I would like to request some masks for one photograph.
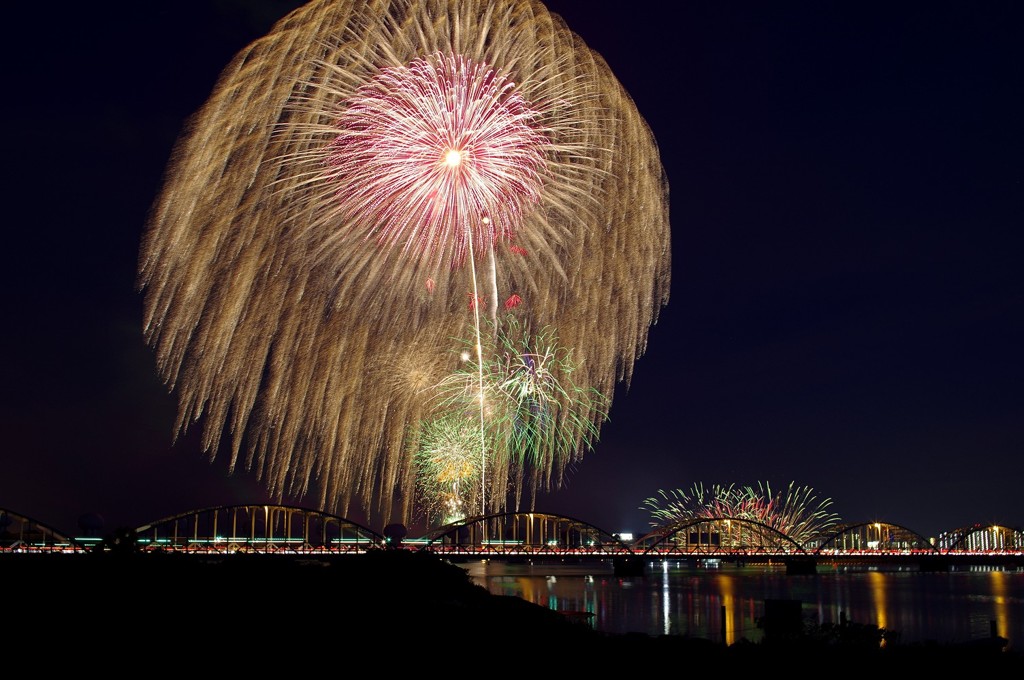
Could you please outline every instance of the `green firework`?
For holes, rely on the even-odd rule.
[[[414,463],[416,470],[419,511],[433,522],[448,523],[465,517],[469,509],[476,506],[481,488],[480,430],[472,419],[456,414],[449,414],[424,423],[419,433],[418,447],[414,454]]]
[[[439,408],[443,412],[482,420],[485,435],[487,467],[497,489],[508,488],[512,495],[511,502],[518,508],[526,492],[535,502],[537,491],[558,488],[568,470],[596,441],[600,424],[607,418],[608,401],[600,392],[577,385],[573,375],[579,366],[570,350],[560,345],[555,330],[548,326],[532,334],[512,315],[507,315],[498,328],[492,324],[481,340],[482,364],[477,362],[474,340],[460,340],[459,351],[463,359],[455,372],[442,380],[437,389]],[[491,508],[497,510],[509,500],[503,494],[492,498]],[[480,418],[481,384],[483,413]]]

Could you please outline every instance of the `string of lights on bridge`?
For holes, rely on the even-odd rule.
[[[0,552],[90,552],[126,549],[142,552],[230,553],[249,552],[288,554],[349,554],[384,548],[433,551],[443,555],[476,556],[621,556],[772,557],[801,556],[833,557],[899,555],[996,555],[1014,557],[1024,555],[1024,529],[978,524],[945,532],[936,539],[927,539],[909,528],[888,522],[875,521],[841,525],[812,543],[801,543],[763,523],[735,517],[702,518],[656,527],[643,536],[609,532],[575,518],[538,512],[511,512],[468,518],[410,538],[402,525],[390,525],[381,533],[346,518],[307,508],[282,505],[232,505],[192,510],[104,537],[72,537],[27,516],[0,508]]]

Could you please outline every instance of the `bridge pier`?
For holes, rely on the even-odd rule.
[[[951,570],[950,561],[942,555],[922,555],[918,561],[919,572],[946,572]]]
[[[644,560],[636,556],[621,556],[613,558],[614,572],[615,576],[644,576]]]
[[[784,560],[786,567],[787,575],[812,575],[817,573],[817,562],[815,558],[809,557],[789,557]]]

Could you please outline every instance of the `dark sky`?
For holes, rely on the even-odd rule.
[[[927,536],[981,522],[1024,527],[1024,360],[1024,278],[1022,274],[1024,5],[1014,2],[583,2],[547,2],[611,66],[657,137],[671,189],[673,289],[629,386],[620,388],[600,440],[559,491],[543,496],[536,509],[576,517],[609,531],[645,532],[650,518],[640,505],[660,489],[686,489],[697,483],[810,487],[843,521],[890,521]],[[175,139],[186,116],[199,108],[229,58],[299,2],[221,1],[178,3],[89,3],[7,8],[3,126],[6,196],[0,506],[74,535],[83,514],[102,515],[106,532],[209,506],[272,501],[255,477],[209,462],[191,436],[172,446],[175,403],[161,384],[141,330],[142,300],[134,286],[140,236]]]

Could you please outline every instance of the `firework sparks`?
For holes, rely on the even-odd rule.
[[[599,393],[577,385],[573,377],[579,369],[571,350],[560,345],[554,329],[545,328],[533,335],[513,316],[509,315],[497,330],[488,329],[480,355],[484,357],[482,369],[475,360],[476,352],[469,349],[471,341],[464,340],[460,367],[437,385],[439,410],[471,417],[480,402],[484,408],[483,424],[496,488],[511,489],[518,507],[526,492],[534,508],[538,490],[549,490],[597,439],[600,424],[606,419],[608,400]]]
[[[461,267],[472,243],[487,251],[500,241],[511,241],[518,229],[525,209],[538,203],[550,140],[536,126],[540,114],[514,89],[514,85],[483,64],[474,64],[456,55],[438,55],[403,66],[387,68],[358,90],[336,121],[337,135],[330,145],[323,184],[337,189],[334,205],[326,211],[330,219],[341,226],[339,242],[347,248],[348,238],[373,239],[387,247],[400,246],[405,263],[425,257]]]
[[[202,421],[203,448],[257,473],[274,495],[311,498],[323,509],[344,515],[354,503],[386,524],[394,512],[409,520],[416,481],[413,445],[435,406],[425,384],[460,369],[449,349],[471,320],[486,312],[496,334],[501,300],[523,328],[555,327],[578,367],[571,379],[586,394],[612,394],[617,383],[630,380],[634,362],[645,352],[648,330],[668,300],[670,270],[668,192],[654,137],[606,63],[540,3],[530,0],[315,0],[288,15],[234,58],[178,142],[146,230],[140,255],[139,286],[145,292],[143,333],[155,352],[160,375],[178,398],[178,432]],[[563,417],[557,421],[578,452],[594,432]],[[550,456],[533,461],[542,479],[559,477],[564,460]],[[487,503],[502,508],[509,500],[499,493]],[[480,368],[493,360],[478,354]]]
[[[480,438],[479,429],[474,420],[458,415],[446,415],[426,423],[419,431],[413,459],[417,474],[417,490],[420,501],[417,505],[417,512],[421,513],[434,523],[448,523],[465,518],[468,512],[477,506],[481,485],[482,470],[478,446]]]
[[[759,483],[757,488],[715,485],[709,489],[698,483],[688,490],[659,490],[658,495],[645,500],[641,508],[649,511],[652,517],[651,526],[662,528],[694,520],[728,518],[755,521],[786,535],[801,545],[810,546],[829,535],[829,529],[837,525],[841,518],[828,510],[832,503],[831,499],[818,500],[811,487],[796,487],[792,482],[784,492],[773,492],[768,483]]]

